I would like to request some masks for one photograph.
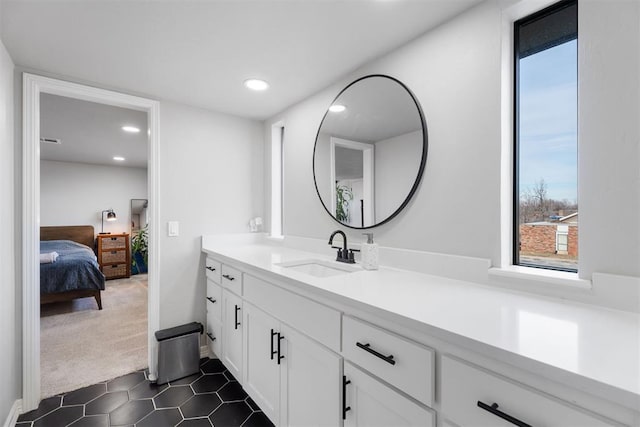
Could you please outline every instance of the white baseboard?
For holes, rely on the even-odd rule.
[[[209,351],[209,347],[206,345],[200,347],[200,358],[208,357],[210,356]]]
[[[4,427],[14,427],[21,412],[22,408],[22,401],[23,400],[19,399],[14,402],[4,423]]]

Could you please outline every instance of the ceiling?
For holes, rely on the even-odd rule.
[[[40,105],[41,137],[60,139],[62,143],[58,145],[54,144],[40,143],[40,159],[50,160],[142,168],[147,168],[147,114],[143,112],[80,100],[49,94],[41,94]],[[122,126],[133,126],[140,129],[140,133],[129,133],[122,130]],[[114,156],[125,157],[124,161],[113,161]]]
[[[358,142],[374,143],[422,129],[422,123],[418,109],[412,96],[402,85],[391,79],[380,77],[371,77],[360,80],[348,87],[332,104],[347,107],[343,112],[327,112],[321,126],[320,132],[333,136]]]
[[[392,50],[481,1],[477,0],[286,0],[126,1],[89,0],[83,1],[44,1],[2,0],[1,37],[15,64],[33,70],[40,70],[81,81],[94,82],[107,87],[256,119],[267,118],[320,90],[361,65]],[[272,85],[267,92],[251,92],[243,87],[243,80],[253,77],[265,79]]]

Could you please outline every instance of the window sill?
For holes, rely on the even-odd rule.
[[[535,282],[541,284],[575,289],[580,290],[592,290],[592,280],[580,279],[577,273],[542,269],[538,268],[510,265],[506,267],[494,267],[489,269],[488,273],[490,278],[501,279],[511,279],[517,281]]]

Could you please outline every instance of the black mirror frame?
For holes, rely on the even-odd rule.
[[[313,157],[312,161],[313,167],[314,186],[319,199],[323,207],[332,219],[342,226],[354,229],[361,230],[370,229],[387,223],[397,216],[408,204],[416,192],[422,180],[427,159],[428,149],[428,135],[426,122],[424,114],[420,104],[416,97],[410,89],[398,79],[387,75],[379,74],[371,74],[359,78],[355,80],[342,89],[329,105],[333,105],[344,92],[357,83],[365,79],[376,77],[380,77],[390,79],[398,84],[407,91],[416,106],[421,122],[423,133],[423,146],[421,162],[417,176],[409,193],[400,206],[390,215],[382,221],[372,225],[364,227],[356,227],[342,223],[332,214],[325,204],[319,192],[316,176],[315,157],[318,139],[322,126],[329,111],[327,108],[318,128],[314,144]]]

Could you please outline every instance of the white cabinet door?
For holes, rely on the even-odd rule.
[[[282,330],[283,341],[282,379],[282,393],[281,426],[341,426],[341,386],[342,380],[341,357],[303,335],[283,325]]]
[[[281,366],[278,362],[277,346],[280,335],[279,329],[280,323],[276,320],[251,304],[245,302],[243,308],[244,313],[243,318],[244,326],[244,376],[243,387],[268,417],[276,425],[280,425],[280,374]]]
[[[346,407],[344,427],[382,427],[393,426],[397,427],[406,426],[435,426],[435,413],[419,405],[376,380],[349,363],[345,361],[344,372],[347,383],[345,387],[345,403]]]
[[[223,330],[222,335],[223,341],[222,352],[224,364],[230,372],[238,381],[242,381],[243,346],[242,301],[239,297],[224,289],[222,294],[223,302]]]

